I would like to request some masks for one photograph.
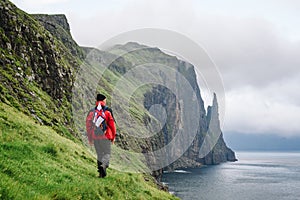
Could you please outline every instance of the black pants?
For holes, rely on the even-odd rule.
[[[111,141],[106,139],[102,139],[104,140],[94,140],[94,144],[97,155],[97,159],[98,171],[100,174],[101,175],[103,175],[103,172],[106,176],[106,168],[110,167],[109,166],[109,163],[111,151]],[[104,173],[103,171],[104,169]]]

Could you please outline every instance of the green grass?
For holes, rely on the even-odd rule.
[[[0,103],[0,169],[0,199],[177,199],[165,191],[158,190],[154,180],[149,175],[120,172],[112,169],[108,169],[108,176],[104,179],[97,178],[95,156],[79,142],[75,142],[56,133],[52,128],[38,124],[31,118],[23,114],[16,109],[3,103]],[[145,175],[149,181],[145,181]]]

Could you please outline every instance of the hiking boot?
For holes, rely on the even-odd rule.
[[[106,168],[102,166],[100,166],[99,171],[99,177],[103,178],[106,177],[107,173],[106,175]]]

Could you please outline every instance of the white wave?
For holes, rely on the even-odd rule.
[[[191,173],[191,172],[183,170],[174,170],[174,173]]]

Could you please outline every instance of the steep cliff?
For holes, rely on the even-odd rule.
[[[35,15],[30,15],[32,16],[40,22],[44,27],[47,30],[55,37],[61,41],[64,45],[70,51],[72,55],[81,58],[79,59],[84,59],[85,55],[83,51],[73,39],[71,35],[70,28],[69,24],[65,15],[59,14],[55,15],[37,14],[33,14]]]
[[[119,46],[116,48],[130,50],[130,55],[123,56],[137,65],[142,65],[146,63],[155,63],[164,64],[170,66],[186,78],[196,93],[198,108],[197,113],[199,116],[199,124],[196,135],[194,136],[193,140],[187,149],[181,149],[186,152],[182,155],[182,151],[178,150],[185,147],[179,144],[168,149],[168,154],[178,158],[176,161],[165,167],[166,170],[173,170],[177,168],[181,168],[201,166],[203,164],[217,164],[228,161],[236,161],[234,152],[226,146],[221,131],[219,119],[218,106],[216,94],[214,94],[213,104],[207,108],[207,116],[204,107],[204,103],[201,97],[200,90],[198,86],[194,66],[186,62],[180,60],[175,57],[166,54],[158,49],[142,46],[138,48],[138,44],[129,43],[123,46]],[[183,114],[183,109],[179,101],[180,101],[171,90],[161,85],[153,87],[144,94],[144,106],[148,111],[152,105],[162,105],[163,109],[165,109],[167,117],[165,126],[162,127],[163,136],[163,145],[169,144],[176,136],[181,126],[185,126],[181,118],[180,113]],[[187,88],[180,86],[183,84],[178,80],[176,80],[177,84],[178,92],[183,92]],[[203,156],[200,152],[205,145],[210,149],[208,153]],[[188,133],[184,133],[180,143],[185,143]],[[208,138],[204,145],[204,138]],[[134,49],[139,49],[138,52],[134,52]],[[161,74],[154,74],[157,76],[161,76]],[[124,69],[122,73],[127,73]],[[140,58],[142,54],[142,59]],[[161,78],[166,79],[166,77]]]
[[[67,135],[76,134],[72,129],[72,122],[70,108],[71,93],[73,84],[73,79],[80,62],[78,58],[74,57],[69,49],[28,14],[18,9],[8,1],[2,1],[0,7],[1,11],[0,16],[0,48],[1,52],[0,57],[1,71],[0,75],[1,79],[1,83],[0,87],[1,93],[1,101],[17,108],[21,111],[34,117],[39,123],[51,126],[61,133]]]
[[[222,162],[231,161],[237,161],[235,154],[231,149],[227,147],[224,141],[222,131],[221,131],[219,118],[218,107],[217,97],[215,93],[214,96],[212,106],[208,106],[207,111],[207,123],[208,125],[206,134],[210,134],[211,138],[212,136],[213,138],[215,133],[215,137],[218,137],[217,141],[208,155],[201,159],[201,162],[208,165],[213,164],[218,164]]]

